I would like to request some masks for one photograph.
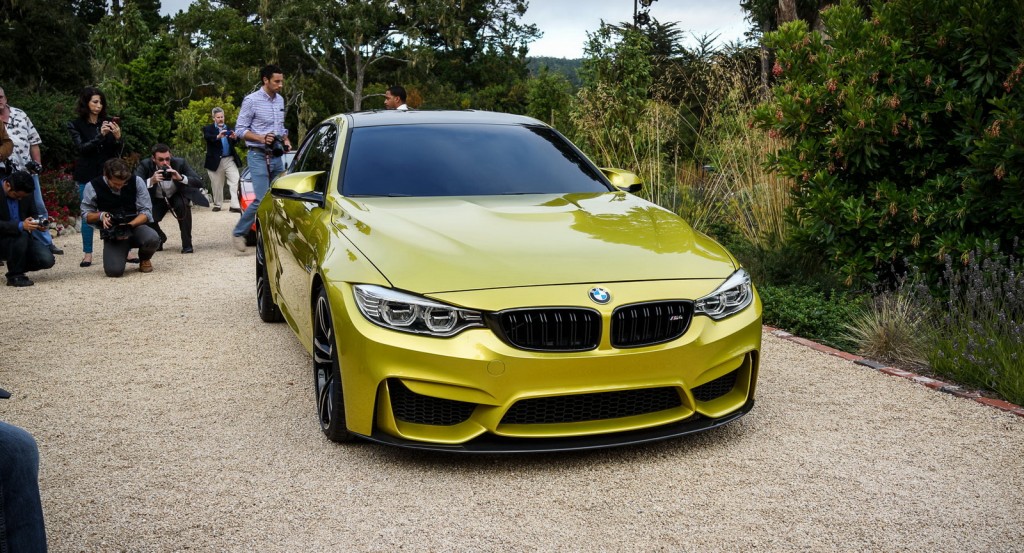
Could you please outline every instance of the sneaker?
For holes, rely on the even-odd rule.
[[[235,207],[231,207],[230,209],[229,207],[229,211],[233,213],[241,213],[241,209]]]
[[[213,212],[217,212],[221,211],[221,206],[217,205],[214,205],[212,209]]]
[[[151,260],[142,260],[139,267],[139,271],[143,273],[149,273],[153,271],[153,265]]]
[[[189,254],[194,253],[194,251],[193,247],[189,246],[188,247],[184,247],[181,249],[181,253],[184,254]]]
[[[240,252],[245,252],[247,247],[244,236],[234,236],[232,237],[234,247]]]

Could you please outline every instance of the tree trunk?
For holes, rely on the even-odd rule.
[[[778,23],[780,27],[785,22],[793,21],[798,19],[796,0],[779,0],[778,7]]]

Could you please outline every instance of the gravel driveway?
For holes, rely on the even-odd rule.
[[[524,456],[454,456],[405,451],[366,443],[335,445],[321,436],[314,417],[310,359],[287,326],[260,323],[254,303],[254,257],[233,251],[228,234],[238,215],[195,210],[195,255],[182,255],[175,221],[165,220],[170,242],[154,259],[155,272],[108,280],[99,265],[79,269],[81,243],[78,234],[55,240],[66,252],[53,270],[33,274],[34,288],[0,288],[5,315],[0,322],[0,385],[15,396],[0,403],[0,418],[32,431],[40,444],[42,496],[51,551],[788,551],[1024,551],[1024,419],[925,388],[766,334],[756,407],[748,416],[729,426],[699,435],[643,446],[583,453]]]

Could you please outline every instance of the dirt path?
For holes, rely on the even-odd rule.
[[[79,235],[56,239],[67,252],[53,270],[31,275],[37,285],[27,289],[0,288],[0,385],[15,396],[0,403],[0,418],[30,430],[40,443],[41,485],[51,551],[659,551],[1021,551],[1024,539],[1024,419],[921,387],[766,334],[757,407],[739,422],[710,433],[651,445],[586,453],[503,457],[458,457],[408,452],[370,444],[336,445],[321,437],[314,418],[309,358],[287,327],[260,323],[253,303],[254,256],[234,253],[227,235],[237,215],[195,210],[195,255],[181,255],[175,221],[167,219],[168,248],[154,259],[155,272],[108,280],[98,265],[81,270]]]

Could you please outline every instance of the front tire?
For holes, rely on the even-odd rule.
[[[352,441],[355,436],[348,430],[346,425],[340,367],[332,317],[326,290],[320,289],[316,299],[313,320],[314,329],[313,352],[313,375],[317,414],[321,430],[330,440],[338,443]]]
[[[273,300],[267,275],[264,245],[260,234],[256,240],[256,276],[257,304],[259,315],[262,321],[269,323],[279,322],[284,319],[279,308]]]

